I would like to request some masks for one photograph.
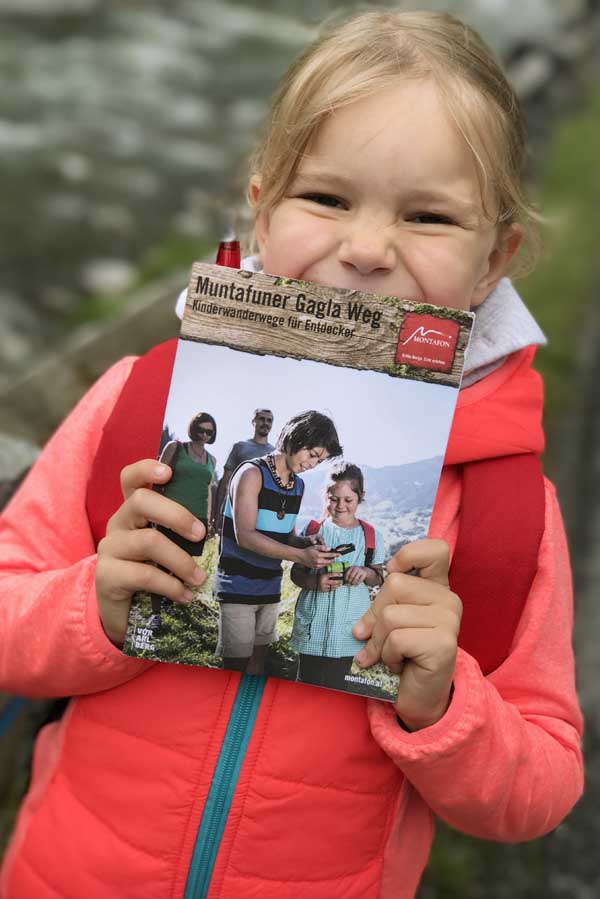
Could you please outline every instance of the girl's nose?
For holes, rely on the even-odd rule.
[[[385,272],[390,271],[396,266],[396,251],[387,229],[378,227],[374,222],[365,221],[355,225],[345,236],[340,245],[338,256],[342,263],[353,268],[362,275],[367,275],[377,272]]]

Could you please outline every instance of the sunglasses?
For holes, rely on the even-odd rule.
[[[198,434],[202,434],[205,436],[211,436],[214,434],[214,430],[201,427],[198,427],[196,430]]]

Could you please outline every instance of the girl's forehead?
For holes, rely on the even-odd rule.
[[[338,492],[347,492],[356,493],[356,491],[351,480],[347,479],[348,480],[342,480],[330,483],[327,487],[327,493],[332,494]]]
[[[410,79],[358,99],[327,114],[313,136],[307,149],[309,155],[318,156],[333,147],[341,149],[337,143],[341,141],[350,153],[359,150],[367,152],[382,143],[404,145],[408,140],[419,139],[419,144],[412,144],[412,153],[428,148],[421,143],[424,137],[450,136],[452,144],[467,152],[469,148],[448,110],[446,101],[435,83],[430,79]]]
[[[400,79],[394,86],[380,89],[326,114],[310,140],[296,170],[297,179],[321,177],[352,183],[365,172],[369,172],[374,180],[385,180],[388,189],[404,189],[407,183],[415,189],[451,194],[453,199],[458,199],[476,215],[480,213],[483,199],[476,155],[467,136],[448,109],[448,103],[432,77]]]

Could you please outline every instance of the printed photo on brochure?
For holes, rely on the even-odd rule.
[[[473,321],[469,312],[196,262],[193,266],[160,440],[159,457],[174,470],[162,493],[185,506],[207,526],[205,541],[193,542],[167,531],[208,575],[189,605],[173,603],[165,597],[139,592],[133,598],[124,650],[129,655],[166,662],[259,673],[393,702],[399,678],[381,662],[365,670],[352,660],[364,644],[353,636],[352,627],[367,611],[385,577],[385,562],[404,544],[427,536]]]

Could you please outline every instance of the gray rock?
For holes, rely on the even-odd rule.
[[[81,269],[81,281],[84,287],[91,292],[101,294],[117,294],[129,289],[135,281],[137,274],[136,268],[124,259],[108,258],[106,259],[97,259],[89,262]]]
[[[16,15],[33,18],[54,17],[58,15],[89,14],[99,5],[100,0],[0,0],[0,13]]]
[[[555,60],[549,53],[542,50],[536,50],[528,53],[512,64],[509,72],[511,81],[520,97],[524,101],[531,100],[542,92],[554,73],[556,66]]]

